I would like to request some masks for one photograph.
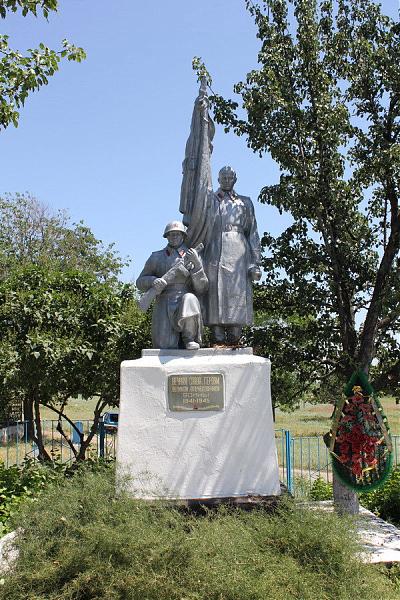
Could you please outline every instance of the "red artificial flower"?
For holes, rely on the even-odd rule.
[[[347,415],[341,419],[341,423],[346,423],[351,422],[353,421],[353,417],[349,415]]]
[[[375,416],[371,413],[365,413],[364,415],[364,419],[369,422],[374,422],[376,420]]]
[[[342,442],[344,443],[340,444],[340,451],[344,454],[348,454],[350,450],[350,444],[347,442]]]

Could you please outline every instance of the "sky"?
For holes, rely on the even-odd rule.
[[[64,38],[85,49],[88,58],[81,64],[62,62],[58,73],[49,80],[49,84],[29,96],[21,112],[19,125],[0,132],[0,193],[28,192],[55,211],[66,208],[73,222],[83,220],[105,244],[114,243],[119,253],[133,259],[122,275],[125,281],[133,281],[139,274],[145,261],[151,252],[164,246],[162,235],[166,223],[181,216],[178,209],[184,152],[193,106],[199,88],[190,64],[194,56],[201,56],[213,78],[213,88],[224,96],[232,97],[232,86],[256,65],[259,44],[254,23],[245,9],[244,0],[156,0],[150,2],[136,0],[60,0],[58,13],[50,15],[48,22],[41,18],[12,15],[0,22],[0,32],[9,35],[10,46],[21,51],[35,47],[41,42],[57,50]],[[261,159],[247,148],[245,139],[226,133],[217,125],[212,160],[213,181],[216,188],[218,169],[227,164],[234,166],[238,176],[237,192],[253,198],[260,234],[267,230],[276,236],[289,221],[274,208],[256,202],[260,189],[278,181],[279,170],[268,154]],[[398,20],[399,0],[383,0],[382,5],[385,13]]]

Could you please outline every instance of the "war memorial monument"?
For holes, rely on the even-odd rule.
[[[235,191],[236,173],[229,165],[219,170],[219,188],[213,192],[210,164],[214,126],[208,112],[206,85],[203,80],[194,107],[189,137],[186,145],[180,205],[183,220],[167,223],[163,235],[168,245],[150,255],[137,281],[137,287],[143,293],[139,303],[143,311],[154,301],[152,319],[152,349],[142,350],[142,358],[123,362],[121,366],[121,390],[117,464],[120,473],[129,475],[130,493],[136,497],[151,499],[161,498],[199,501],[278,496],[280,492],[270,390],[270,360],[253,355],[252,348],[240,346],[242,328],[253,323],[252,283],[260,279],[260,243],[252,200]],[[211,348],[202,348],[204,324],[210,328]]]

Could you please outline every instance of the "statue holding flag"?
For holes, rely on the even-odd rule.
[[[183,221],[187,227],[187,245],[193,247],[200,243],[204,244],[203,264],[208,280],[208,293],[204,299],[204,322],[211,328],[214,343],[218,345],[235,345],[239,342],[243,326],[253,324],[253,312],[252,282],[260,279],[261,248],[252,200],[248,197],[237,194],[234,188],[237,179],[235,171],[229,166],[223,167],[219,173],[219,189],[214,193],[212,189],[211,168],[212,141],[214,134],[214,125],[208,113],[208,102],[205,79],[203,79],[194,107],[190,133],[186,146],[181,193],[180,211],[184,216]]]

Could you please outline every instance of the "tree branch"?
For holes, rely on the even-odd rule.
[[[56,429],[62,436],[66,441],[72,451],[76,460],[78,453],[74,445],[71,440],[66,434],[63,429],[62,425],[61,416],[59,416],[59,417]]]
[[[63,402],[61,410],[57,409],[51,405],[42,402],[42,405],[56,413],[59,417],[59,422],[61,418],[65,419],[74,429],[79,435],[81,440],[82,441],[84,437],[84,434],[80,431],[76,425],[63,411],[66,404],[66,403]],[[70,397],[68,394],[68,398]]]
[[[96,405],[94,412],[94,419],[88,435],[86,440],[82,441],[79,452],[77,456],[77,460],[83,460],[85,457],[86,451],[90,444],[95,434],[97,433],[98,429],[99,420],[102,412],[107,405],[109,401],[103,399],[100,397]]]

